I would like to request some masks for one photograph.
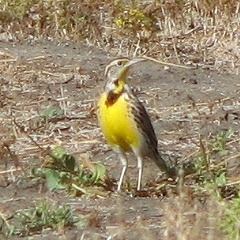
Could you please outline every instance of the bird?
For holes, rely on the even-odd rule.
[[[158,146],[156,135],[152,124],[146,109],[134,93],[132,89],[128,84],[127,77],[130,67],[135,64],[147,60],[143,57],[130,59],[126,57],[114,59],[106,66],[104,75],[106,79],[106,83],[103,92],[100,96],[98,103],[98,110],[97,114],[100,127],[108,143],[111,147],[118,155],[122,164],[122,169],[118,183],[117,191],[121,191],[121,189],[126,171],[128,166],[127,152],[133,152],[136,157],[137,161],[138,176],[137,183],[137,191],[141,190],[141,185],[143,169],[143,161],[145,158],[152,159],[159,168],[162,171],[171,176],[173,172],[162,157],[160,155],[158,151]]]

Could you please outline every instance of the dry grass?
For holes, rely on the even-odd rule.
[[[96,45],[118,55],[128,55],[132,56],[139,55],[146,53],[150,56],[166,61],[175,63],[188,64],[208,68],[222,70],[235,73],[239,73],[240,59],[239,33],[240,25],[240,4],[238,0],[224,1],[209,1],[205,0],[191,1],[128,1],[126,4],[120,1],[63,1],[33,1],[23,1],[17,0],[11,1],[3,0],[0,4],[2,17],[0,20],[2,25],[0,39],[7,40],[27,39],[31,41],[44,38],[67,40],[73,40],[77,41],[82,40]]]

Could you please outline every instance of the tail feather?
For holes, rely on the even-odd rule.
[[[192,174],[196,171],[195,168],[194,164],[190,163],[186,163],[184,164],[180,167],[176,168],[176,166],[171,165],[166,162],[171,162],[165,160],[158,154],[154,160],[154,161],[161,171],[165,173],[168,177],[173,178],[177,178],[175,177],[180,176],[184,177],[188,175]]]
[[[166,173],[167,176],[173,178],[171,177],[176,177],[177,173],[177,169],[173,166],[170,166],[170,164],[167,164],[166,160],[163,159],[159,153],[154,160],[154,161],[161,171]]]

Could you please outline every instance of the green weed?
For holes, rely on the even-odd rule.
[[[226,146],[228,140],[231,136],[233,132],[230,129],[229,131],[221,132],[216,135],[213,139],[209,139],[205,141],[200,137],[200,153],[195,162],[196,180],[198,184],[196,186],[201,188],[202,190],[206,191],[211,194],[213,193],[221,199],[227,195],[229,191],[224,191],[225,187],[228,182],[227,177],[227,167],[225,162],[225,158],[227,158],[228,153],[227,144]]]
[[[224,210],[222,218],[220,222],[220,228],[223,232],[227,234],[229,240],[235,240],[240,239],[240,199],[238,195],[238,198],[234,199],[232,199],[229,203],[225,203],[224,206],[225,210]]]
[[[86,226],[87,222],[82,216],[78,217],[80,216],[75,215],[73,211],[69,206],[65,205],[60,205],[60,206],[49,201],[41,201],[37,205],[27,209],[23,209],[17,212],[9,223],[5,218],[5,223],[2,227],[4,235],[7,236],[11,236],[15,235],[20,236],[27,236],[38,233],[45,229],[50,228],[54,230],[60,230],[66,227],[74,227],[72,226],[81,227]],[[3,215],[1,215],[1,216],[3,220]],[[87,218],[87,215],[84,217]]]
[[[34,178],[45,179],[47,188],[50,190],[64,189],[76,195],[89,194],[95,194],[94,185],[96,188],[105,186],[106,170],[105,166],[101,164],[93,164],[89,162],[87,167],[78,164],[74,156],[67,153],[66,150],[59,146],[56,146],[50,151],[46,157],[46,164],[40,168],[35,166],[32,170],[32,174]]]

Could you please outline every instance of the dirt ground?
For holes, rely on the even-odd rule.
[[[95,47],[67,42],[54,42],[50,41],[38,43],[1,43],[0,50],[1,63],[0,72],[0,116],[1,124],[0,128],[2,151],[6,151],[3,145],[4,141],[8,141],[11,152],[17,156],[2,153],[0,161],[0,209],[9,219],[17,210],[27,208],[46,198],[60,204],[65,203],[71,206],[76,212],[89,214],[94,221],[89,227],[81,230],[74,228],[70,228],[60,232],[47,229],[30,237],[11,237],[10,239],[118,239],[223,239],[224,235],[216,227],[220,212],[220,206],[212,199],[203,203],[199,200],[191,197],[183,189],[181,194],[164,197],[136,197],[129,193],[124,192],[120,194],[113,192],[106,197],[90,199],[71,197],[67,193],[59,191],[50,192],[43,185],[35,184],[27,175],[34,164],[41,164],[42,158],[40,149],[21,131],[13,123],[13,119],[43,148],[56,144],[60,144],[79,159],[89,158],[92,162],[101,162],[106,164],[110,176],[117,179],[120,172],[121,166],[116,156],[107,145],[99,129],[95,112],[95,104],[104,84],[103,74],[105,65],[115,57]],[[159,142],[159,148],[163,155],[168,155],[175,161],[183,161],[190,160],[193,153],[199,150],[199,136],[208,139],[219,131],[232,130],[232,139],[239,139],[240,115],[240,85],[239,76],[226,74],[203,69],[187,69],[172,67],[165,67],[159,64],[149,61],[134,67],[131,72],[128,83],[135,88],[139,97],[143,102],[151,117]],[[59,106],[64,110],[64,115],[69,117],[57,122],[36,126],[36,117],[49,106]],[[150,183],[160,175],[153,162],[145,162],[143,187],[146,191]],[[230,149],[229,168],[232,177],[239,175],[237,160],[234,156],[239,150],[238,144],[233,142]],[[135,185],[137,176],[135,166],[136,160],[130,155],[130,166],[128,170],[128,181]]]

